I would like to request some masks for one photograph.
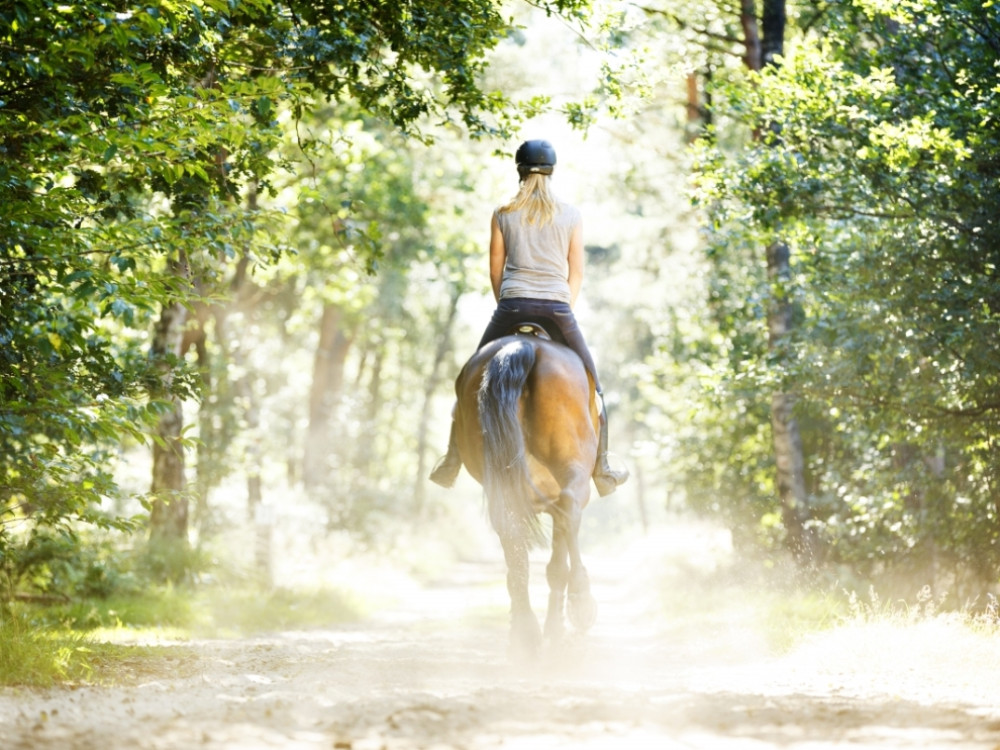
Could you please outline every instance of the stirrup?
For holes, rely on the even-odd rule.
[[[458,460],[449,453],[442,457],[437,463],[429,476],[431,481],[445,488],[449,488],[453,487],[462,466],[461,460]]]
[[[606,454],[599,460],[599,466],[592,475],[593,480],[600,496],[603,497],[613,493],[622,484],[629,478],[629,473],[627,469],[622,471],[615,470],[610,468],[607,463],[607,456]]]

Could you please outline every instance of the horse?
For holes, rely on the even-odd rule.
[[[543,636],[553,642],[564,635],[566,614],[575,630],[586,632],[596,620],[596,602],[591,593],[589,578],[582,561],[578,539],[582,513],[590,498],[590,481],[597,454],[598,411],[595,398],[595,385],[578,356],[569,347],[543,336],[516,334],[487,343],[470,358],[456,380],[457,403],[454,416],[458,451],[467,470],[484,488],[490,522],[500,539],[507,568],[507,588],[511,600],[510,653],[515,660],[537,654],[544,639],[529,599],[529,550],[543,541],[539,514],[546,511],[552,518],[552,553],[546,571],[550,591]]]

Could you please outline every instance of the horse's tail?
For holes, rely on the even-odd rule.
[[[544,539],[535,509],[535,500],[541,494],[530,478],[524,437],[520,420],[520,400],[527,378],[535,363],[535,347],[526,340],[516,340],[502,347],[487,364],[478,395],[478,408],[484,443],[484,484],[491,523],[501,537],[523,542],[528,548]]]

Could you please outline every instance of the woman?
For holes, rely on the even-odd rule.
[[[522,144],[516,152],[515,159],[520,180],[518,193],[509,203],[495,210],[491,219],[490,276],[497,307],[478,347],[508,334],[520,323],[530,321],[541,323],[577,353],[593,379],[600,402],[600,425],[598,455],[593,477],[600,495],[608,495],[628,478],[628,472],[610,469],[607,457],[607,422],[602,391],[595,364],[572,312],[582,284],[584,260],[581,214],[577,208],[559,201],[552,195],[549,183],[556,161],[555,151],[547,140],[531,140]],[[461,466],[453,426],[447,454],[431,473],[431,480],[445,487],[452,487]]]

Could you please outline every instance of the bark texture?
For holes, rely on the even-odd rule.
[[[783,523],[788,534],[788,544],[794,554],[805,560],[811,553],[804,524],[807,508],[807,494],[804,471],[804,453],[800,429],[794,414],[795,397],[791,394],[779,391],[771,395],[772,411],[771,415],[776,466],[776,486],[781,505]],[[790,250],[784,241],[776,241],[767,247],[767,267],[772,293],[768,315],[769,347],[772,352],[779,351],[782,341],[792,331],[792,304],[787,295],[786,284],[790,277]]]
[[[161,417],[153,447],[153,463],[151,487],[152,502],[150,518],[150,539],[156,541],[168,541],[186,545],[188,528],[188,500],[185,494],[185,456],[181,441],[184,417],[180,399],[170,393],[174,373],[172,361],[181,358],[188,310],[178,302],[164,306],[155,327],[151,355],[160,367],[161,399],[170,405]],[[182,277],[187,277],[187,261],[182,257],[173,264],[172,273]]]
[[[799,426],[794,414],[795,398],[793,394],[779,391],[772,394],[772,436],[776,468],[776,487],[787,537],[787,546],[801,563],[808,563],[813,553],[804,522],[808,514],[804,451]],[[756,72],[766,66],[777,65],[783,49],[786,12],[784,0],[764,0],[759,28],[755,0],[741,0],[741,21],[745,36],[746,64]],[[791,275],[790,251],[779,226],[775,231],[775,238],[766,248],[765,252],[772,299],[768,311],[769,350],[780,358],[783,341],[793,329],[792,305],[787,288]],[[780,129],[780,123],[770,123],[769,127],[775,131]],[[761,137],[758,130],[753,136]]]

